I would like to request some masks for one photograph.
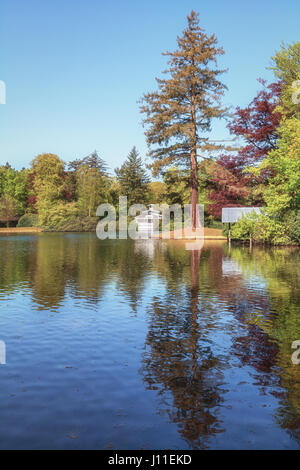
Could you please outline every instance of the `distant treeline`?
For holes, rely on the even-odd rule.
[[[96,210],[101,203],[111,203],[117,208],[120,195],[127,196],[129,205],[134,203],[151,204],[186,204],[197,201],[205,206],[206,225],[219,224],[222,207],[246,206],[262,206],[266,208],[262,214],[242,218],[232,229],[232,238],[251,239],[276,244],[300,244],[300,41],[287,46],[283,45],[272,59],[275,82],[270,84],[259,79],[261,89],[246,108],[237,107],[228,124],[228,128],[234,140],[240,144],[235,147],[209,146],[207,141],[204,149],[196,145],[191,149],[186,137],[189,133],[183,103],[188,102],[189,91],[185,82],[185,88],[180,87],[182,82],[176,74],[176,63],[170,72],[177,76],[167,81],[160,81],[160,88],[158,92],[145,95],[142,110],[146,115],[146,135],[152,161],[148,166],[156,177],[159,173],[160,179],[153,182],[147,171],[145,163],[134,146],[120,168],[114,169],[114,174],[110,174],[106,162],[96,151],[81,159],[77,159],[67,164],[56,155],[50,153],[39,155],[33,159],[30,168],[17,171],[8,163],[0,167],[0,225],[39,226],[46,230],[65,231],[90,231],[95,229],[97,223]],[[197,15],[193,13],[188,19],[190,28],[196,40],[200,41],[195,30],[198,23]],[[189,71],[188,59],[182,76]],[[202,70],[199,63],[194,75]],[[191,47],[184,41],[185,49]],[[181,112],[180,123],[176,121]],[[199,102],[197,107],[203,111]],[[194,132],[199,124],[195,123]],[[189,36],[189,30],[183,34]]]

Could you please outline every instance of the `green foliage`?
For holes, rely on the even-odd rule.
[[[109,181],[108,198],[108,202],[112,204],[114,207],[118,209],[119,199],[119,198],[121,194],[121,187],[116,177],[111,177]]]
[[[210,145],[207,138],[212,118],[221,117],[226,113],[219,103],[226,87],[218,80],[223,71],[217,69],[216,58],[223,54],[223,49],[218,47],[215,35],[207,35],[199,25],[199,17],[194,11],[188,16],[188,25],[179,38],[177,50],[166,54],[169,58],[165,79],[159,80],[157,92],[144,94],[142,110],[145,116],[146,134],[153,162],[153,174],[161,173],[164,181],[150,181],[145,166],[134,146],[123,165],[115,170],[116,177],[109,176],[106,164],[96,151],[82,159],[78,159],[70,163],[67,170],[64,163],[58,156],[50,153],[38,155],[33,161],[31,170],[15,170],[8,164],[0,166],[0,222],[8,224],[19,219],[18,227],[38,225],[48,230],[94,230],[99,219],[95,215],[99,203],[112,203],[118,212],[118,202],[121,195],[128,195],[128,203],[178,204],[182,205],[192,202],[194,208],[196,203],[205,204],[205,225],[213,228],[222,228],[216,218],[227,201],[239,199],[244,205],[258,204],[262,199],[266,205],[265,214],[258,216],[254,214],[243,218],[232,227],[232,237],[243,240],[250,237],[266,243],[281,244],[300,243],[300,106],[291,99],[295,92],[295,81],[300,80],[300,42],[284,46],[274,56],[272,69],[281,84],[276,87],[268,87],[268,94],[262,100],[255,101],[255,106],[259,104],[259,113],[255,107],[249,110],[240,110],[242,119],[246,111],[246,123],[238,121],[243,131],[239,131],[248,141],[247,114],[255,109],[255,146],[261,137],[262,119],[267,106],[267,114],[271,115],[278,102],[278,106],[273,114],[279,110],[280,126],[277,121],[271,138],[271,152],[268,145],[263,155],[267,155],[260,165],[256,163],[261,160],[256,160],[252,168],[245,168],[245,162],[249,162],[247,153],[242,159],[220,159],[218,163],[214,158],[202,158],[205,151],[212,151],[221,146]],[[216,212],[211,211],[209,195],[218,187],[221,189],[216,200]],[[223,234],[227,234],[227,226],[223,227]],[[198,165],[197,159],[201,155],[201,160]],[[245,176],[242,177],[242,170],[245,170]],[[28,212],[38,212],[38,215]]]
[[[281,82],[282,93],[280,103],[278,109],[281,113],[287,117],[290,117],[300,113],[300,105],[293,102],[293,94],[295,94],[298,99],[300,96],[300,91],[299,87],[300,83],[300,41],[287,45],[282,42],[281,49],[272,57],[271,57],[273,64],[271,68],[276,76]]]
[[[231,235],[233,239],[246,240],[252,238],[253,240],[276,245],[285,244],[292,244],[291,236],[289,234],[289,226],[285,223],[269,216],[266,213],[258,214],[253,211],[252,213],[245,215],[238,220],[238,222],[233,225],[231,231]]]
[[[28,196],[28,170],[24,169],[20,171],[14,169],[9,165],[0,167],[0,196],[4,194],[14,201],[17,215],[21,215],[25,212]]]
[[[161,204],[166,202],[167,194],[167,188],[165,184],[165,183],[158,181],[154,181],[149,183],[148,187],[149,195],[149,200],[150,200],[152,204]]]
[[[254,228],[253,239],[276,245],[285,244],[290,244],[291,241],[288,232],[288,230],[284,223],[268,216],[269,215],[259,215],[257,223]]]
[[[300,120],[294,117],[289,119],[284,119],[280,127],[279,131],[280,136],[278,148],[270,152],[259,168],[272,168],[274,175],[269,178],[269,184],[264,195],[264,198],[268,208],[268,213],[279,217],[290,209],[300,209]]]
[[[75,221],[79,214],[78,209],[76,203],[67,203],[63,201],[48,207],[48,209],[39,214],[39,224],[44,228],[50,230],[60,230],[62,226],[66,223],[71,223]]]
[[[274,56],[271,58],[273,62],[271,69],[274,72],[275,76],[287,84],[291,84],[295,80],[296,80],[300,73],[300,41],[287,45],[282,42],[280,50],[276,52]]]
[[[70,163],[69,164],[69,172],[66,173],[65,180],[68,185],[67,192],[70,198],[77,200],[78,204],[79,213],[81,217],[92,217],[95,215],[98,205],[109,200],[110,196],[109,191],[111,185],[111,181],[107,172],[107,165],[95,150],[93,153],[82,159],[78,159]]]
[[[300,244],[300,211],[290,213],[289,227],[289,231],[290,237],[293,243]]]
[[[71,232],[95,232],[97,224],[99,220],[98,217],[94,217],[90,216],[92,217],[83,217],[69,218],[64,221],[60,223],[58,227],[52,227],[52,230],[58,231]]]
[[[101,171],[96,167],[89,167],[87,164],[79,168],[76,173],[76,183],[78,203],[79,214],[84,217],[90,217],[95,215],[97,207],[102,203],[108,201],[109,181],[107,177],[101,173]]]
[[[224,224],[222,228],[222,234],[224,237],[228,237],[229,233],[229,228],[228,224]]]
[[[3,194],[0,199],[0,222],[6,224],[7,227],[9,227],[9,223],[17,220],[17,214],[16,205],[13,199],[8,195],[7,194]]]
[[[172,167],[165,171],[164,176],[164,182],[166,190],[166,202],[171,205],[172,204],[179,204],[183,206],[185,204],[189,204],[190,200],[190,189],[189,185],[190,181],[190,177],[189,173],[185,170],[181,170],[176,167]]]
[[[70,171],[72,171],[76,173],[79,168],[84,167],[93,168],[97,168],[103,177],[104,176],[108,176],[107,167],[107,166],[104,160],[98,155],[97,151],[94,151],[94,152],[87,156],[82,159],[77,159],[74,161],[70,162],[68,166]]]
[[[50,207],[42,219],[40,218],[39,219],[42,226],[45,231],[55,231],[78,232],[84,232],[95,231],[99,218],[94,216],[88,216],[86,217],[80,216],[80,212],[76,203],[77,202],[62,202],[54,206]]]
[[[223,225],[221,221],[217,220],[215,220],[213,216],[205,213],[204,219],[204,223],[205,227],[213,228],[223,230]]]
[[[263,172],[268,175],[268,184],[262,195],[266,204],[265,214],[259,216],[256,220],[242,219],[233,227],[232,235],[239,239],[248,238],[251,229],[253,237],[258,240],[275,244],[284,244],[299,243],[300,239],[299,233],[300,187],[300,112],[299,105],[293,102],[292,97],[294,81],[300,78],[300,42],[286,46],[283,44],[280,51],[273,57],[273,70],[275,74],[282,82],[282,91],[281,102],[277,109],[282,113],[282,117],[279,128],[277,130],[278,138],[277,147],[269,152],[259,167],[245,169],[258,177]]]
[[[57,207],[57,204],[63,201],[64,193],[64,163],[57,155],[51,154],[40,154],[32,162],[33,185],[37,200],[37,204],[36,204],[39,215],[39,225],[43,226],[47,224],[49,211],[53,210],[53,206]]]
[[[231,233],[232,238],[240,239],[244,240],[254,236],[256,224],[257,224],[259,218],[258,214],[254,211],[249,214],[245,215],[244,215],[239,219],[237,223],[232,226]]]
[[[17,227],[37,227],[39,223],[38,215],[36,214],[29,213],[25,214],[21,217],[20,218],[18,222]]]
[[[148,200],[148,188],[149,178],[144,167],[143,162],[137,151],[135,145],[130,152],[126,160],[121,167],[115,170],[117,177],[121,190],[121,195],[127,196],[128,200],[128,205],[137,204],[145,204]]]

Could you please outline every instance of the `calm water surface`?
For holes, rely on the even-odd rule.
[[[5,341],[7,350],[6,365],[0,365],[0,448],[133,449],[291,449],[300,447],[300,365],[293,365],[291,343],[300,338],[300,251],[296,248],[280,248],[272,249],[232,247],[230,252],[226,244],[209,244],[200,251],[187,252],[183,245],[177,242],[98,240],[94,234],[39,234],[23,236],[0,236],[0,340]]]

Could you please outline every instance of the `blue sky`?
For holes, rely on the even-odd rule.
[[[270,65],[270,56],[280,47],[281,41],[291,42],[300,40],[299,33],[300,4],[299,0],[253,0],[247,3],[236,0],[216,0],[212,2],[196,0],[138,0],[26,0],[2,0],[0,4],[0,79],[5,81],[7,88],[7,104],[0,106],[0,165],[8,161],[16,168],[26,167],[37,154],[47,152],[56,153],[66,162],[86,155],[96,149],[112,169],[121,164],[134,144],[144,158],[147,150],[137,101],[144,92],[155,89],[155,77],[159,77],[166,64],[161,52],[176,48],[176,38],[186,26],[186,15],[193,9],[200,13],[201,26],[209,33],[214,32],[226,52],[219,65],[230,70],[223,78],[229,89],[224,99],[225,105],[244,106],[252,99],[259,87],[256,78],[261,77],[272,80],[272,73],[265,68]],[[217,139],[228,137],[224,123],[216,122],[210,137]]]

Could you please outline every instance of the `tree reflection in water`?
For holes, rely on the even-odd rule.
[[[183,438],[194,448],[208,448],[208,440],[210,436],[222,431],[218,418],[216,408],[222,400],[221,396],[222,374],[219,359],[215,356],[210,344],[202,334],[198,318],[202,312],[198,304],[199,282],[199,270],[201,254],[200,250],[190,251],[190,284],[182,294],[181,301],[178,303],[178,293],[169,291],[164,299],[154,299],[149,311],[150,319],[149,330],[146,341],[146,351],[143,357],[143,366],[142,371],[145,383],[149,389],[158,389],[160,397],[160,412],[166,412],[171,420],[178,425],[179,431]]]
[[[286,431],[300,444],[300,367],[291,363],[291,343],[300,338],[300,250],[295,248],[268,249],[256,247],[250,253],[248,248],[232,246],[230,252],[225,244],[205,245],[203,249],[189,252],[178,242],[135,243],[131,240],[99,241],[94,234],[42,234],[38,236],[2,237],[0,247],[0,301],[16,293],[30,296],[33,309],[59,311],[62,305],[80,305],[79,315],[85,316],[85,305],[98,312],[97,320],[101,322],[100,303],[104,296],[108,297],[107,305],[113,306],[117,296],[121,298],[126,311],[134,312],[129,327],[134,327],[135,316],[142,315],[147,329],[144,351],[136,351],[136,361],[141,360],[140,374],[135,379],[140,383],[142,376],[146,389],[156,390],[158,400],[157,411],[167,416],[176,426],[182,438],[193,448],[207,448],[230,429],[232,416],[226,423],[224,410],[228,403],[228,393],[236,391],[228,378],[233,369],[239,375],[247,374],[247,392],[254,401],[253,389],[258,390],[261,396],[272,397],[274,405],[272,426],[279,426]],[[239,396],[244,406],[242,391],[238,391]],[[258,414],[257,404],[253,402],[253,408]]]

